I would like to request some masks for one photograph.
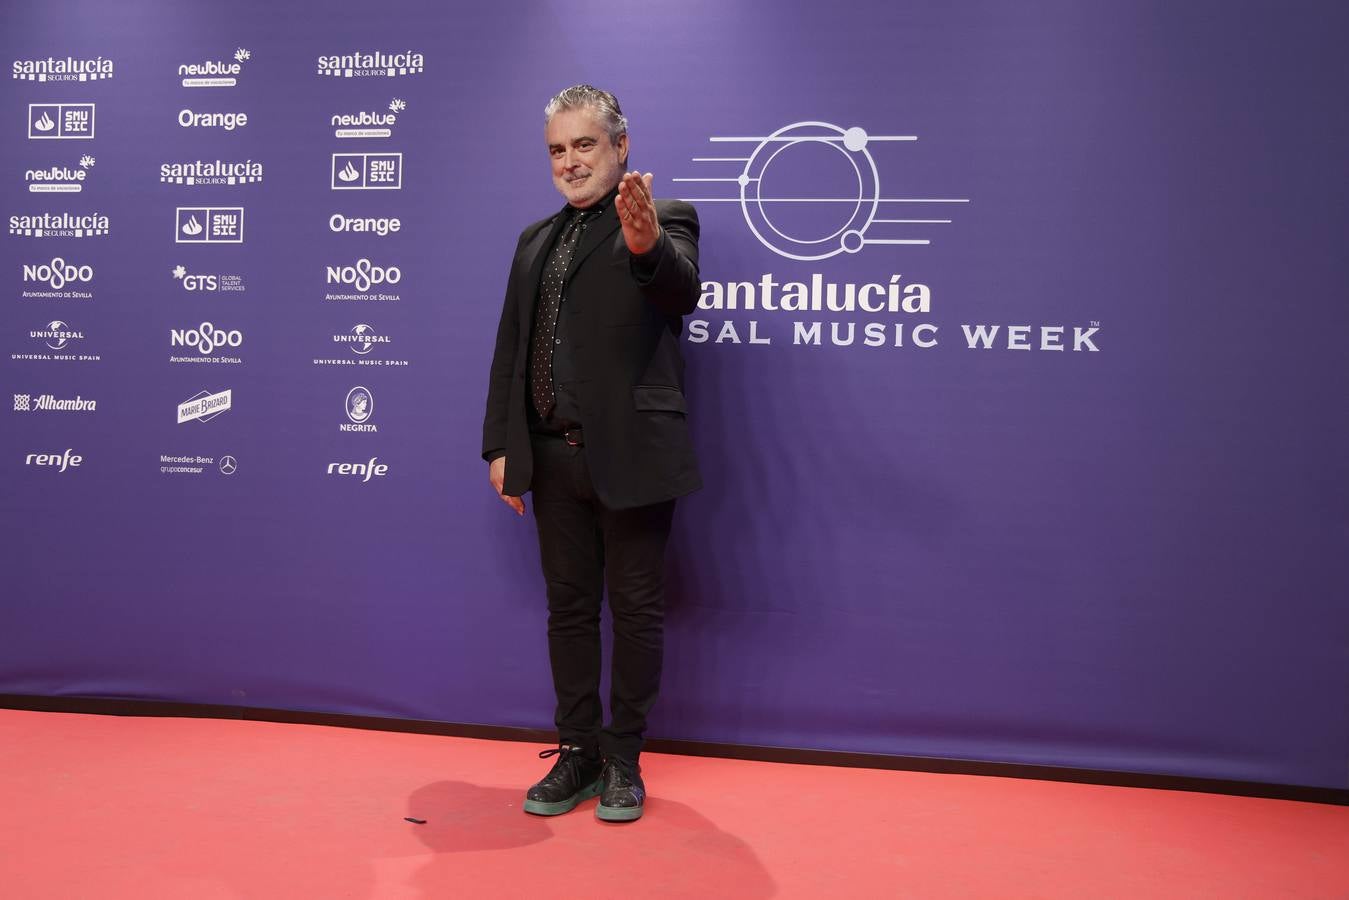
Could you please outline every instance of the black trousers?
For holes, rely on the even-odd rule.
[[[583,446],[571,446],[559,437],[533,434],[534,474],[531,488],[548,604],[548,644],[557,704],[555,718],[560,740],[635,763],[641,750],[649,713],[658,694],[662,664],[664,615],[663,569],[664,553],[672,522],[675,500],[624,510],[609,510],[595,496]],[[614,633],[611,662],[610,725],[603,728],[600,683],[602,663],[600,625],[601,597],[607,587]]]

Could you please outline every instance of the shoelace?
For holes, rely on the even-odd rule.
[[[563,777],[564,771],[568,764],[577,765],[583,758],[581,748],[568,745],[563,745],[559,747],[543,751],[538,754],[539,758],[544,759],[554,756],[560,756],[553,768],[546,777],[545,781],[558,777]]]

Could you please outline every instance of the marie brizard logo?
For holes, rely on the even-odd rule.
[[[177,423],[181,424],[191,421],[207,422],[232,408],[232,388],[215,393],[204,391],[199,392],[177,406]]]
[[[856,253],[871,245],[927,245],[927,226],[950,224],[951,218],[906,218],[900,211],[910,204],[936,206],[969,203],[968,198],[882,197],[879,172],[870,148],[879,143],[917,141],[914,135],[871,135],[859,127],[844,128],[825,122],[806,121],[788,125],[766,136],[712,136],[709,142],[752,145],[747,155],[693,157],[693,162],[719,165],[723,174],[713,177],[673,178],[676,182],[735,185],[739,196],[690,196],[682,198],[694,203],[738,203],[748,227],[763,246],[775,253],[796,260],[820,260],[842,253]],[[702,193],[713,194],[718,191],[710,188]]]

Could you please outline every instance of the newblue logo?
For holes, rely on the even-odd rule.
[[[179,65],[178,72],[182,86],[192,88],[209,88],[232,87],[237,86],[237,77],[242,71],[242,64],[251,58],[250,50],[240,48],[235,51],[233,62],[210,60],[199,63]]]
[[[54,166],[44,169],[30,169],[25,171],[25,181],[28,185],[28,191],[32,193],[68,193],[81,192],[89,172],[95,164],[95,158],[90,155],[85,155],[80,158],[77,167]]]
[[[387,138],[392,135],[392,130],[398,119],[398,114],[407,109],[407,102],[399,98],[394,98],[389,103],[387,112],[377,111],[361,111],[357,113],[333,115],[329,124],[335,129],[334,136],[338,138],[361,139]]]

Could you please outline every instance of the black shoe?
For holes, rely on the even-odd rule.
[[[597,818],[606,821],[632,821],[642,817],[646,791],[637,765],[620,759],[607,759],[603,769],[603,789],[600,802],[597,808]]]
[[[601,779],[602,763],[598,755],[589,758],[579,746],[563,744],[558,748],[540,752],[539,758],[559,757],[546,777],[528,789],[523,806],[524,812],[546,816],[558,815],[569,811],[582,801],[599,794],[603,783]]]

